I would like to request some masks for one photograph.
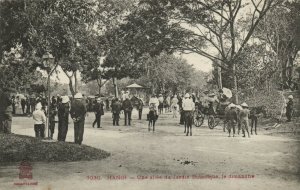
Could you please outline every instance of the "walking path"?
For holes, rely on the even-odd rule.
[[[111,153],[111,156],[106,159],[98,161],[60,162],[43,163],[39,162],[33,163],[33,180],[39,184],[19,187],[13,183],[23,181],[18,178],[19,171],[18,167],[19,163],[2,164],[0,168],[0,189],[49,189],[53,190],[60,189],[168,189],[268,189],[298,189],[300,184],[299,140],[285,137],[276,137],[262,134],[259,130],[260,135],[249,138],[236,137],[228,138],[226,133],[223,133],[221,126],[211,130],[207,127],[193,128],[193,136],[185,136],[182,126],[177,125],[179,118],[173,119],[171,113],[160,115],[155,132],[148,132],[146,120],[136,120],[138,111],[134,111],[133,118],[133,126],[112,126],[111,113],[106,113],[102,120],[103,129],[91,128],[94,116],[91,112],[86,120],[83,144],[103,149]],[[32,118],[18,117],[13,120],[13,133],[34,136]],[[67,141],[73,141],[73,124],[69,124]]]

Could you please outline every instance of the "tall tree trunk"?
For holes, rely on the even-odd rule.
[[[77,71],[74,71],[74,90],[76,94],[78,91],[78,82],[77,75]]]
[[[115,97],[118,98],[118,89],[117,84],[117,80],[114,76],[113,80],[113,84],[114,88]]]
[[[75,94],[75,92],[73,86],[72,77],[73,76],[69,77],[69,88],[72,95],[73,98]]]
[[[101,95],[101,91],[102,83],[101,77],[99,78],[97,78],[98,90],[99,97]]]
[[[234,103],[237,104],[239,103],[238,98],[238,86],[237,82],[236,69],[236,64],[234,63],[233,62],[232,67],[233,83],[233,92],[234,90],[233,97]]]
[[[217,65],[217,70],[218,82],[217,80],[218,84],[218,88],[221,89],[223,88],[222,83],[222,68],[218,66]]]
[[[73,84],[72,80],[74,73],[73,71],[72,75],[69,75],[67,71],[63,70],[64,74],[65,73],[69,80],[69,88],[73,98],[74,98],[75,92],[74,87],[73,89]]]

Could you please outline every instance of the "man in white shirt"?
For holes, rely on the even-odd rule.
[[[188,112],[194,111],[195,109],[195,105],[192,99],[191,99],[189,94],[187,93],[186,92],[185,99],[184,97],[182,105],[183,111]]]
[[[192,99],[188,93],[187,92],[184,98],[182,103],[182,107],[184,114],[185,127],[185,131],[183,132],[186,132],[186,128],[187,128],[187,132],[186,135],[188,136],[189,132],[191,137],[192,135],[192,130],[193,116],[193,112],[195,109],[195,105]]]

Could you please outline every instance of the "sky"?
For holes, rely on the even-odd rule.
[[[186,59],[189,64],[193,65],[194,68],[198,70],[200,70],[205,72],[209,72],[213,69],[212,66],[212,61],[209,59],[194,53],[190,54],[185,54],[181,56],[185,59]]]
[[[212,65],[211,60],[208,59],[204,57],[194,53],[190,53],[192,54],[182,54],[181,57],[187,60],[188,64],[191,64],[196,70],[200,70],[206,72],[210,72],[212,69]],[[53,74],[51,77],[53,81],[54,80],[61,83],[68,84],[69,82],[69,80],[65,74],[61,69],[59,66],[57,70],[58,71],[58,75],[54,73]],[[78,79],[80,79],[79,73],[78,75]],[[56,79],[58,78],[59,80]]]

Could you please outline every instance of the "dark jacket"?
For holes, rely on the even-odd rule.
[[[52,121],[56,120],[55,119],[56,113],[57,115],[56,106],[57,108],[56,104],[52,104],[54,103],[50,104],[50,116],[49,120]]]
[[[238,120],[238,114],[236,109],[233,108],[229,109],[229,110],[225,112],[225,117],[226,121],[232,121],[237,122]]]
[[[27,100],[23,99],[21,99],[21,105],[24,106],[27,104]]]
[[[85,104],[80,100],[76,100],[76,99],[72,102],[71,107],[70,114],[73,119],[80,120],[85,119],[85,115],[87,111],[86,108]]]
[[[289,100],[287,104],[286,111],[286,113],[292,113],[293,111],[293,101],[291,100]]]
[[[142,110],[144,105],[142,100],[140,98],[139,102],[138,107],[137,105],[138,110]]]
[[[58,106],[58,116],[59,120],[64,120],[62,119],[68,120],[69,114],[69,103],[60,103]]]
[[[94,112],[99,115],[104,115],[104,105],[101,101],[101,103],[96,103],[94,106]]]
[[[124,111],[132,111],[133,107],[131,101],[128,99],[127,99],[123,101],[122,108]]]
[[[115,101],[113,102],[111,108],[112,106],[112,112],[115,114],[119,114],[122,108],[122,106],[120,102],[119,101]]]

